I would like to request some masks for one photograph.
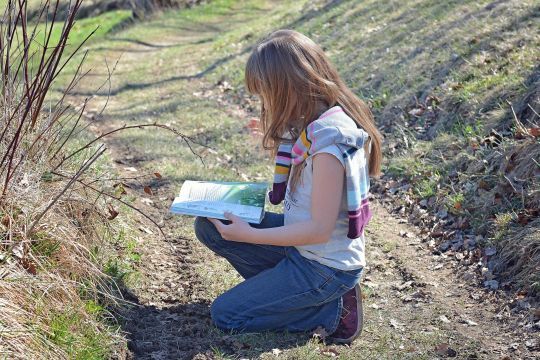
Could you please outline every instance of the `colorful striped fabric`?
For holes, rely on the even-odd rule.
[[[369,188],[369,175],[367,162],[364,149],[364,145],[368,138],[368,134],[363,129],[359,129],[356,124],[339,106],[335,106],[324,113],[316,120],[309,124],[293,145],[284,143],[279,146],[275,161],[274,185],[268,196],[272,204],[279,204],[285,196],[291,165],[299,165],[309,156],[326,147],[335,144],[341,150],[345,166],[346,176],[347,201],[349,225],[348,237],[352,239],[358,238],[371,217],[368,198]]]

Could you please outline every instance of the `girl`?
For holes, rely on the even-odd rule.
[[[248,60],[245,72],[247,90],[260,97],[263,146],[276,154],[275,182],[269,196],[272,203],[276,204],[284,200],[284,214],[267,213],[261,224],[252,226],[231,214],[226,214],[227,224],[216,219],[196,218],[195,229],[197,238],[217,254],[226,258],[245,280],[216,299],[211,308],[212,318],[218,328],[242,332],[277,331],[309,331],[322,327],[337,343],[350,343],[360,334],[362,327],[362,300],[358,283],[365,263],[363,230],[370,217],[367,199],[369,184],[368,175],[379,174],[381,158],[381,138],[368,107],[348,89],[320,47],[307,37],[293,30],[281,30],[275,32],[256,46]]]

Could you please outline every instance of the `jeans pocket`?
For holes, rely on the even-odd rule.
[[[350,288],[354,287],[359,281],[363,272],[363,268],[360,269],[348,271],[344,270],[338,270],[335,275],[337,279]]]
[[[306,259],[309,263],[310,266],[312,270],[323,278],[324,282],[328,282],[330,280],[335,277],[336,273],[338,270],[322,264],[314,260]]]

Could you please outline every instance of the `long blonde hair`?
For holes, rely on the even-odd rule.
[[[317,119],[321,112],[338,104],[370,137],[370,144],[369,167],[370,175],[375,176],[380,174],[382,155],[381,147],[382,137],[375,124],[373,116],[368,106],[347,87],[320,46],[304,35],[293,30],[279,30],[274,32],[256,46],[249,57],[245,71],[245,79],[247,88],[250,93],[259,95],[261,102],[261,123],[263,134],[263,145],[265,149],[276,151],[281,142],[292,141],[283,135],[290,135],[293,142],[309,123]]]

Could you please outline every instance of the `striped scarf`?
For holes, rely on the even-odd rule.
[[[355,239],[360,237],[371,216],[368,199],[369,183],[368,167],[363,146],[369,135],[363,130],[358,128],[355,122],[345,114],[341,107],[335,106],[324,113],[316,120],[309,124],[299,137],[294,144],[284,143],[279,146],[275,161],[274,183],[269,195],[270,202],[275,205],[279,204],[285,197],[291,165],[298,165],[311,155],[328,146],[336,144],[341,151],[345,166],[348,215],[349,223],[348,238]]]

